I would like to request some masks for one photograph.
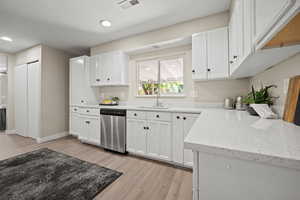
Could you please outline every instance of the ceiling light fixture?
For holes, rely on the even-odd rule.
[[[5,36],[1,36],[3,37],[0,37],[0,39],[4,41],[10,42],[14,41],[10,38]]]
[[[112,25],[110,21],[106,20],[100,20],[100,24],[104,27],[111,27],[111,25]]]

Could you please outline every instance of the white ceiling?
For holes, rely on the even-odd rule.
[[[123,11],[117,4],[115,0],[0,0],[0,36],[9,36],[14,40],[12,43],[0,42],[0,51],[11,53],[21,50],[40,43],[44,44],[76,54],[81,54],[85,52],[92,46],[131,35],[152,30],[177,23],[223,11],[229,9],[231,0],[141,0],[139,5]],[[98,22],[102,19],[109,19],[112,23],[112,28],[102,28]]]

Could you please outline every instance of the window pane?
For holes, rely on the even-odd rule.
[[[184,84],[183,75],[183,58],[178,58],[174,59],[164,60],[160,61],[160,91],[161,95],[174,95],[183,93]]]
[[[138,95],[156,95],[158,92],[158,62],[155,60],[150,60],[152,61],[147,61],[139,62],[138,65],[139,70],[138,83]]]

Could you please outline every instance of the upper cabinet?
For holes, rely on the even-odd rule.
[[[78,57],[70,59],[70,105],[79,105],[92,104],[96,104],[97,102],[97,94],[95,90],[94,89],[90,87],[89,80],[90,69],[89,64],[89,58],[86,56],[80,56],[82,57]]]
[[[128,56],[124,53],[120,51],[116,51],[118,52],[110,52],[97,55],[90,57],[90,84],[93,86],[117,86],[128,85],[128,65],[129,61]]]
[[[300,24],[300,19],[295,22],[298,18],[296,17],[299,12],[300,4],[300,0],[235,0],[231,12],[229,27],[229,61],[231,77],[236,78],[253,76],[291,56],[299,52],[300,52],[300,47],[299,43],[300,37],[300,30],[297,29],[297,24]],[[296,38],[297,42],[291,42],[289,38]],[[289,29],[284,33],[279,33],[285,29]],[[273,39],[279,36],[277,35],[280,34],[280,39]],[[274,41],[271,45],[269,41]],[[287,28],[291,22],[290,28]]]
[[[192,70],[192,74],[193,80],[207,80],[220,79],[224,79],[229,77],[228,59],[228,27],[223,27],[225,28],[221,28],[205,32],[194,34],[192,37],[192,63],[193,67]]]
[[[6,55],[1,55],[0,53],[0,72],[7,72],[7,67],[8,69],[7,64],[8,66],[8,60]]]

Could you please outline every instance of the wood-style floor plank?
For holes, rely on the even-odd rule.
[[[68,137],[46,143],[38,144],[32,139],[16,135],[12,135],[0,134],[0,160],[42,148],[47,148],[93,163],[112,169],[123,172],[122,176],[95,197],[96,200],[192,200],[192,175],[191,171],[174,167],[170,165],[129,155],[124,155],[113,153],[91,145],[83,144],[73,137]]]

